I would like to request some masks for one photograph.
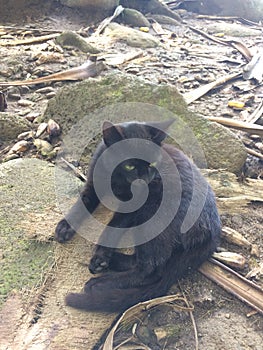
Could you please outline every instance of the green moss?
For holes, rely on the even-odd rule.
[[[0,278],[0,306],[1,306],[10,292],[14,290],[30,289],[37,286],[41,285],[44,272],[50,268],[53,263],[53,247],[51,243],[41,242],[37,242],[24,237],[24,233],[20,231],[12,229],[11,224],[6,221],[2,218],[0,218],[0,224],[1,228],[0,241],[1,250],[0,267],[1,271]]]

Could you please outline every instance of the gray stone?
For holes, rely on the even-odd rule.
[[[172,18],[164,15],[163,15],[154,14],[149,17],[155,20],[159,23],[168,25],[173,26],[177,26],[182,25],[182,22],[179,16],[179,19]]]
[[[236,37],[243,37],[256,36],[260,35],[261,31],[256,29],[253,29],[237,23],[229,23],[226,22],[222,23],[213,23],[206,26],[207,31],[211,33],[223,33],[226,35]]]
[[[1,112],[3,113],[0,113],[0,140],[2,141],[6,141],[14,139],[20,134],[31,129],[31,123],[26,120],[25,119],[14,114],[9,113],[5,112]]]
[[[77,48],[83,52],[87,53],[91,53],[94,54],[99,53],[99,50],[94,47],[94,46],[90,44],[82,37],[76,33],[72,31],[65,31],[60,35],[56,38],[56,42],[61,46],[64,48],[65,47],[72,47]]]
[[[99,80],[89,80],[64,87],[54,98],[50,100],[44,115],[45,120],[52,118],[61,126],[64,138],[68,142],[67,152],[74,153],[74,159],[80,157],[84,150],[88,150],[89,154],[93,151],[100,136],[102,121],[107,120],[118,122],[135,120],[146,121],[167,119],[173,117],[176,121],[171,128],[171,142],[174,142],[201,167],[222,168],[232,172],[238,173],[243,165],[246,158],[246,152],[241,142],[232,132],[218,124],[209,121],[189,111],[182,97],[178,92],[175,87],[163,84],[155,85],[140,78],[121,74],[110,74]]]
[[[121,15],[118,18],[122,23],[130,25],[137,27],[150,27],[150,23],[146,17],[140,12],[134,9],[126,8],[125,8]]]
[[[122,25],[115,23],[110,23],[106,28],[104,32],[104,34],[118,41],[121,41],[133,47],[148,48],[150,48],[155,47],[159,45],[159,40],[157,39],[152,35],[132,28],[126,27]]]
[[[105,9],[109,9],[113,8],[118,5],[119,0],[60,0],[61,3],[69,7],[97,7]]]

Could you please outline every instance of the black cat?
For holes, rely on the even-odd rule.
[[[66,296],[66,304],[76,308],[98,311],[121,311],[141,301],[164,295],[175,282],[193,269],[197,269],[216,249],[220,236],[221,226],[213,192],[208,184],[195,165],[179,150],[173,146],[161,143],[167,135],[166,130],[174,120],[149,123],[132,122],[113,125],[106,121],[103,126],[103,140],[96,150],[90,166],[88,179],[80,198],[65,218],[58,223],[55,233],[56,240],[62,243],[72,238],[77,227],[72,228],[68,222],[82,222],[85,214],[80,208],[84,205],[91,214],[101,202],[94,188],[94,170],[100,158],[111,147],[124,140],[128,140],[129,151],[132,156],[125,160],[121,160],[112,172],[110,186],[114,196],[124,205],[132,200],[135,192],[139,199],[147,184],[148,196],[140,208],[136,208],[133,212],[123,212],[121,204],[116,210],[111,221],[103,232],[89,265],[89,270],[93,273],[105,273],[86,282],[83,293],[71,293]],[[115,249],[122,237],[131,231],[135,245],[133,255],[123,254]],[[122,156],[123,146],[102,161],[100,174],[108,176],[110,164]],[[158,211],[163,202],[167,196],[165,210],[160,213]],[[148,159],[137,155],[139,151],[147,154]],[[146,150],[148,145],[153,145],[151,153]],[[145,142],[145,153],[142,148],[140,141]]]

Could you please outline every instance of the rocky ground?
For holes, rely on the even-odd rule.
[[[151,16],[152,25],[149,32],[140,37],[135,33],[127,33],[115,24],[108,27],[103,34],[93,36],[98,25],[92,25],[91,16],[82,11],[67,8],[57,4],[43,9],[34,8],[25,18],[16,13],[2,19],[0,30],[0,82],[33,79],[79,66],[87,60],[87,47],[73,42],[60,42],[51,37],[36,43],[10,45],[10,41],[29,39],[34,37],[57,34],[70,30],[76,32],[98,51],[98,58],[106,61],[106,69],[100,73],[100,77],[83,83],[57,82],[5,87],[1,85],[0,106],[0,175],[1,273],[3,277],[0,284],[1,298],[0,326],[1,332],[0,349],[92,349],[117,315],[94,314],[76,311],[64,306],[64,296],[69,291],[80,290],[89,276],[86,265],[91,253],[92,245],[81,237],[77,237],[72,243],[61,245],[54,243],[51,238],[57,221],[62,217],[60,199],[66,196],[67,204],[72,202],[82,182],[67,171],[62,173],[65,178],[65,193],[61,194],[56,186],[56,155],[61,149],[61,140],[72,125],[87,113],[112,101],[123,102],[124,90],[115,90],[114,99],[103,86],[110,73],[116,87],[115,76],[127,74],[137,84],[137,77],[145,78],[146,84],[171,85],[184,94],[228,74],[241,72],[246,61],[243,55],[232,46],[216,43],[188,28],[194,27],[220,38],[242,41],[253,53],[263,46],[261,32],[262,28],[224,20],[198,19],[195,15],[182,11],[178,13],[184,22],[162,23],[163,19]],[[189,302],[194,304],[194,316],[198,332],[200,349],[261,349],[263,324],[261,316],[197,272],[170,291],[184,293]],[[188,313],[180,311],[169,305],[155,307],[124,323],[117,335],[117,342],[129,340],[121,349],[193,349],[195,345],[193,327]],[[188,106],[189,116],[195,124],[195,115],[225,117],[246,122],[262,101],[262,86],[254,80],[245,80],[238,78],[213,90]],[[262,136],[236,131],[229,144],[217,143],[214,136],[208,140],[205,146],[217,165],[212,168],[224,168],[236,172],[246,186],[245,176],[253,177],[255,181],[262,182]],[[221,248],[243,254],[246,259],[245,267],[239,271],[245,277],[249,271],[252,279],[263,287],[262,274],[262,221],[263,213],[262,202],[253,200],[241,211],[235,207],[230,210],[221,209],[223,224],[240,231],[257,249],[256,253],[223,241]],[[221,159],[232,156],[239,149],[239,160],[232,169],[228,168],[232,160],[225,166],[220,163]],[[91,118],[85,126],[89,135],[101,125],[101,120]],[[147,88],[143,84],[136,86],[133,82],[133,91],[138,101]],[[244,145],[260,155],[256,157],[249,156],[243,168]],[[87,166],[87,157],[73,164],[84,173]],[[181,115],[187,114],[187,106],[181,102],[174,110]],[[91,97],[93,85],[99,91],[95,105]],[[87,94],[87,103],[80,93],[84,87]],[[161,98],[157,91],[153,92],[153,99]],[[56,124],[46,125],[51,116]],[[90,145],[88,156],[93,149],[96,139]],[[229,101],[239,102],[233,107],[229,106]],[[62,129],[62,135],[57,136],[57,128]],[[165,104],[175,105],[177,100]],[[154,103],[149,99],[141,101]],[[262,124],[260,117],[256,123]]]

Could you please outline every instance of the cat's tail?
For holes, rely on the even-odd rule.
[[[171,285],[171,281],[167,281],[165,282],[163,277],[155,283],[131,288],[116,288],[113,284],[114,279],[113,275],[111,280],[100,282],[100,277],[89,280],[85,287],[85,293],[71,293],[66,296],[66,305],[79,309],[91,311],[116,312],[120,312],[140,302],[164,295],[167,292]]]
[[[216,247],[215,241],[212,240],[203,245],[201,250],[198,246],[189,251],[185,251],[172,255],[163,269],[162,273],[154,274],[141,281],[140,285],[137,285],[130,288],[120,288],[118,273],[114,273],[90,279],[86,284],[84,289],[85,293],[71,293],[66,296],[66,304],[75,308],[93,311],[119,312],[124,310],[131,306],[143,301],[162,296],[166,294],[171,286],[179,279],[185,276],[190,270],[197,269],[212,253]],[[121,273],[123,277],[124,272]]]

